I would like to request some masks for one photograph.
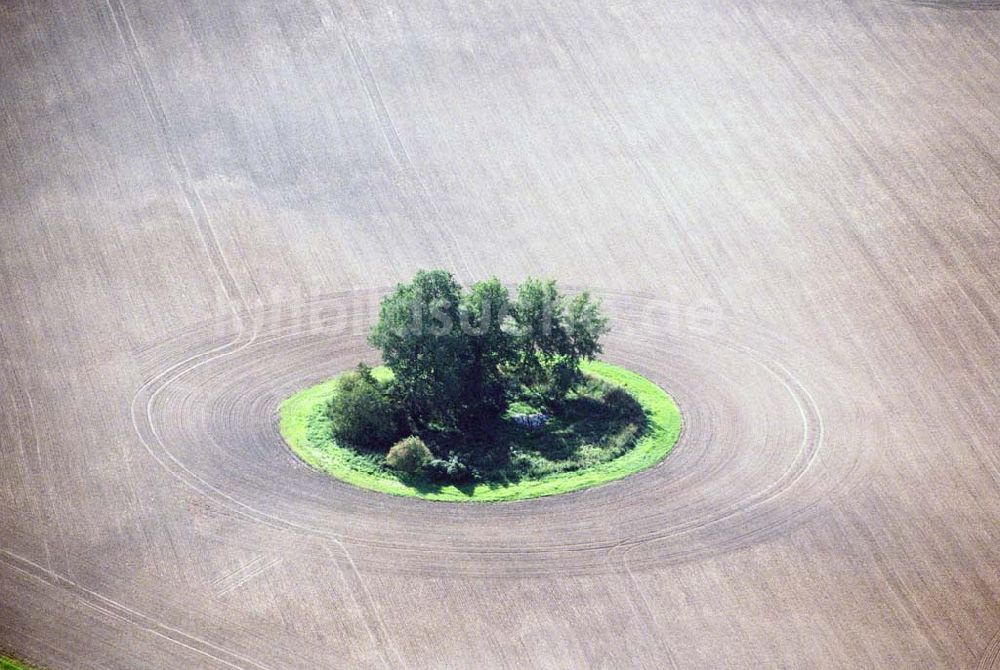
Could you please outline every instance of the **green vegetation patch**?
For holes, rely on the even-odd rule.
[[[0,655],[0,670],[33,670],[32,666],[26,664],[9,657]]]
[[[682,426],[681,412],[671,397],[651,381],[626,369],[598,361],[584,361],[579,366],[585,378],[538,427],[527,426],[515,417],[536,414],[536,407],[524,401],[514,401],[501,418],[470,433],[430,429],[421,435],[434,453],[433,468],[410,474],[386,467],[384,453],[368,452],[336,444],[329,407],[337,386],[337,377],[295,393],[280,405],[280,432],[293,451],[307,464],[355,486],[383,493],[441,501],[506,501],[560,494],[604,484],[657,464],[674,448]],[[472,467],[467,483],[453,484],[439,479],[454,479],[454,472],[447,477],[434,478],[435,468],[443,473],[450,467]],[[392,372],[385,367],[372,370],[379,381],[391,381]],[[629,409],[638,403],[639,412]]]

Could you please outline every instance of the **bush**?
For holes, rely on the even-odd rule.
[[[459,483],[468,481],[473,478],[473,474],[465,463],[461,461],[457,455],[453,453],[446,459],[433,459],[426,464],[425,470],[429,478],[434,481],[443,482]]]
[[[386,463],[394,469],[403,472],[414,473],[432,461],[433,457],[428,447],[419,437],[409,436],[393,445],[386,456]]]
[[[641,423],[646,419],[641,405],[635,398],[623,388],[619,387],[615,387],[610,389],[603,394],[602,401],[606,408],[612,416],[630,423]]]
[[[370,450],[384,450],[397,435],[397,419],[384,387],[375,379],[367,366],[360,364],[356,371],[344,374],[338,379],[334,395],[330,401],[328,412],[333,424],[333,436],[339,442]]]

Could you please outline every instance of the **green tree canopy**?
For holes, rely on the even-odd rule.
[[[565,327],[570,343],[573,354],[577,360],[592,359],[603,351],[599,340],[610,330],[607,317],[602,314],[600,301],[585,291],[569,300],[565,312]]]
[[[513,307],[513,318],[517,327],[515,369],[520,382],[536,391],[549,402],[558,401],[569,391],[579,378],[579,361],[593,357],[601,352],[600,338],[609,330],[607,318],[602,315],[599,302],[585,292],[569,300],[559,292],[554,281],[529,278],[519,286],[517,297]]]
[[[442,270],[418,271],[411,284],[398,284],[393,293],[381,300],[379,321],[371,331],[370,342],[381,351],[384,362],[394,372],[394,390],[405,407],[410,418],[419,424],[434,421],[453,424],[462,405],[466,377],[472,364],[472,352],[469,337],[462,331],[460,317],[462,298],[461,288],[450,273]]]
[[[507,382],[504,377],[504,370],[513,359],[514,349],[514,340],[507,327],[510,308],[509,292],[498,279],[493,278],[473,285],[469,294],[465,297],[462,312],[462,330],[468,335],[472,354],[470,367],[466,380],[465,396],[469,419],[474,421],[503,411],[505,407],[505,397]]]
[[[505,411],[511,387],[526,387],[547,402],[559,402],[579,380],[579,362],[601,353],[600,338],[608,331],[608,320],[601,314],[600,303],[585,292],[569,299],[558,291],[555,281],[529,278],[519,286],[513,302],[507,289],[496,277],[476,283],[465,293],[450,273],[436,270],[418,272],[411,283],[399,284],[393,292],[382,300],[378,322],[370,333],[370,342],[381,350],[384,363],[395,373],[391,394],[416,431],[430,424],[454,427],[478,423]]]
[[[330,403],[329,412],[333,425],[334,436],[337,441],[365,449],[375,449],[383,447],[395,438],[397,431],[395,414],[383,387],[372,375],[370,368],[361,363],[354,372],[345,373],[337,381],[335,393]]]

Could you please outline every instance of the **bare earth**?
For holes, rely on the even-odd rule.
[[[868,0],[780,2],[312,2],[97,0],[0,3],[0,649],[55,669],[436,667],[858,668],[1000,668],[1000,3]],[[381,292],[427,266],[451,269],[462,280],[548,275],[603,295],[614,327],[606,359],[638,370],[674,394],[686,415],[682,440],[663,465],[612,485],[559,497],[499,505],[435,504],[356,490],[309,469],[287,452],[278,434],[276,408],[282,397],[369,357],[363,338]]]

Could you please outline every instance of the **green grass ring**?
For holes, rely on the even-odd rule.
[[[331,426],[325,408],[334,390],[336,377],[302,390],[284,400],[279,407],[280,432],[292,451],[307,464],[351,485],[386,494],[449,502],[497,502],[527,499],[562,494],[605,484],[656,465],[670,453],[680,436],[682,421],[681,412],[671,396],[650,380],[632,371],[600,361],[587,361],[580,366],[584,372],[627,389],[643,407],[648,419],[647,426],[633,447],[621,456],[594,466],[569,472],[553,473],[508,484],[478,483],[466,486],[443,485],[432,491],[422,490],[390,471],[373,468],[349,449],[337,445],[331,436]],[[387,370],[377,369],[382,376],[389,374]]]

